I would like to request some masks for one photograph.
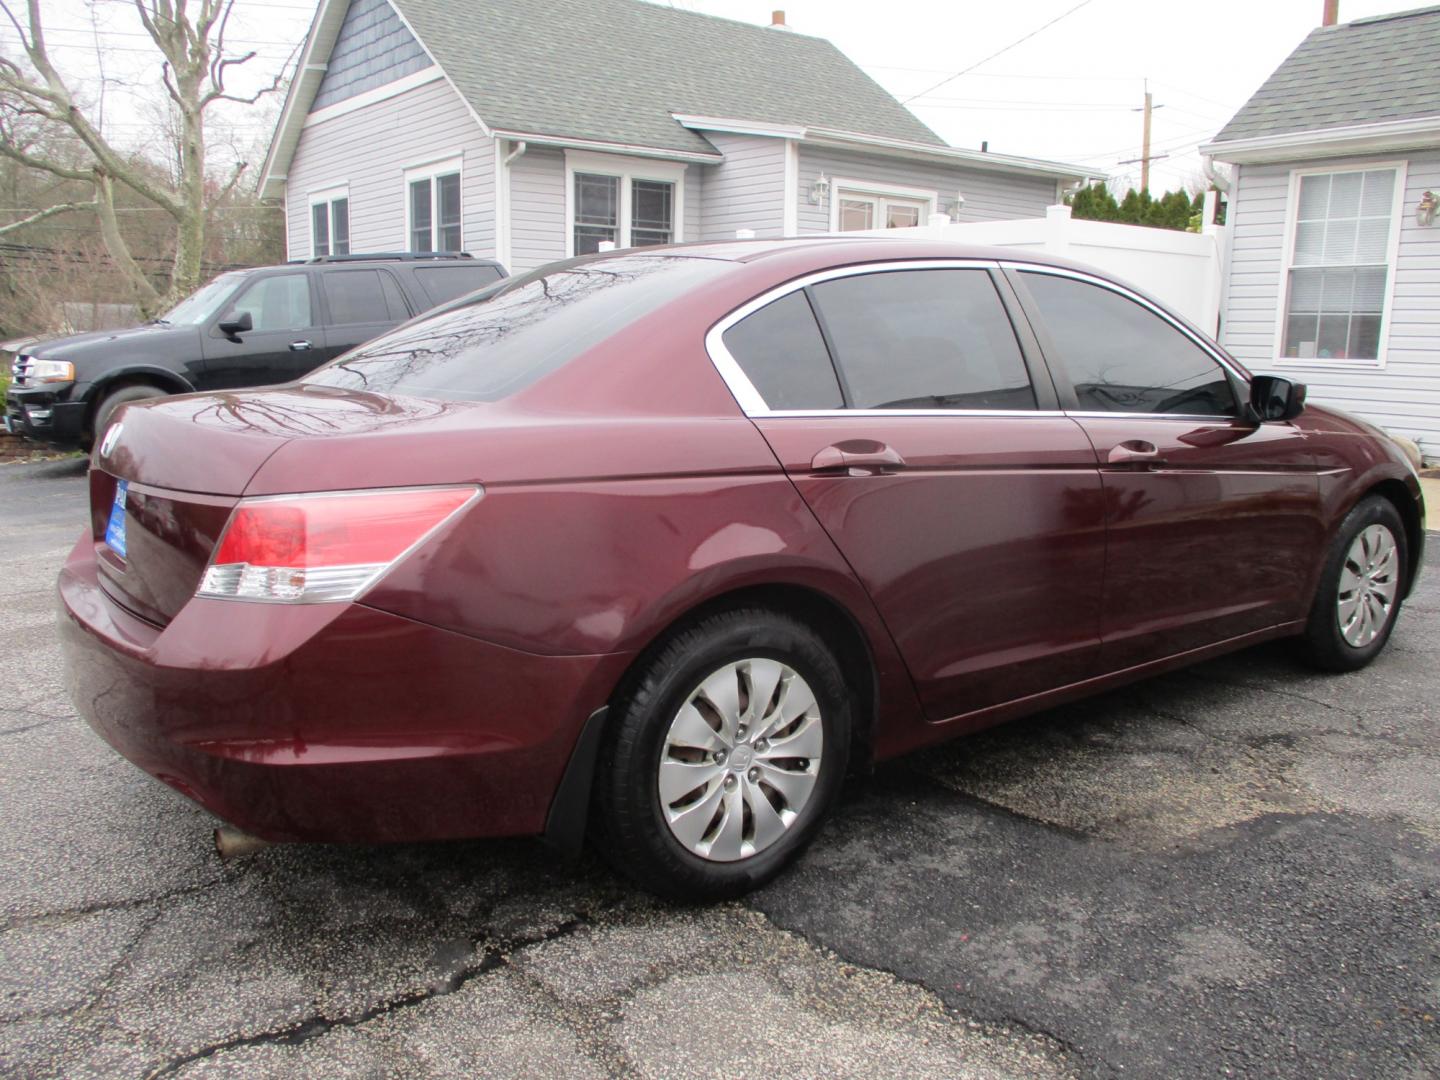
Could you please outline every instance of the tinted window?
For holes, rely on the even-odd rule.
[[[802,290],[788,294],[756,311],[725,331],[723,338],[724,344],[770,409],[839,409],[844,402],[829,355],[808,301]]]
[[[286,274],[259,279],[244,290],[231,306],[230,311],[236,314],[250,312],[255,332],[303,328],[314,325],[311,314],[308,280],[306,274]]]
[[[732,264],[716,260],[638,254],[595,262],[551,264],[524,276],[510,279],[480,297],[393,330],[311,374],[309,382],[379,392],[391,392],[429,398],[496,401],[551,373],[621,329],[700,284],[732,269]]]
[[[810,291],[834,352],[835,360],[852,408],[1035,409],[1036,403],[1014,332],[989,275],[984,270],[940,269],[877,273],[836,279],[815,285]]]
[[[396,291],[392,282],[377,269],[329,271],[320,276],[328,303],[331,323],[335,325],[399,321],[409,316],[403,306],[394,305],[390,295]]]
[[[1220,365],[1194,341],[1147,308],[1111,290],[1071,278],[1026,271],[1023,278],[1037,304],[1058,357],[1073,386],[1080,410],[1232,416],[1237,411],[1233,391]]]
[[[485,264],[470,264],[461,263],[454,265],[420,267],[415,270],[415,277],[432,305],[437,305],[480,288],[497,280],[502,276],[496,267]]]

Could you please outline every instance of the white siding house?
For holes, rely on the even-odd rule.
[[[1440,188],[1440,7],[1317,29],[1202,152],[1232,164],[1227,225],[1230,234],[1222,301],[1221,342],[1252,369],[1281,373],[1307,384],[1311,400],[1343,408],[1419,443],[1426,458],[1440,458],[1440,218],[1428,212]]]
[[[321,0],[263,172],[261,196],[285,200],[289,258],[387,251],[461,250],[498,259],[517,272],[594,249],[603,241],[620,246],[731,238],[744,229],[762,237],[924,223],[935,212],[975,221],[1041,215],[1064,188],[1087,178],[1079,167],[949,147],[826,41],[778,28],[765,28],[631,0],[497,0],[460,9],[442,0]]]

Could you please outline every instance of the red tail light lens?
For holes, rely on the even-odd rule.
[[[309,494],[242,500],[235,510],[198,589],[200,596],[286,602],[353,600],[435,529],[483,493],[477,486]]]

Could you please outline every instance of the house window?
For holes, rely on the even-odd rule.
[[[605,155],[571,152],[567,154],[568,189],[569,253],[575,255],[594,254],[605,241],[619,248],[670,244],[681,240],[681,229],[684,165]]]
[[[1378,361],[1381,354],[1382,332],[1397,219],[1395,203],[1400,186],[1397,168],[1299,174],[1295,200],[1295,221],[1287,275],[1281,357],[1310,360]]]
[[[858,231],[880,229],[913,227],[924,224],[935,205],[935,193],[914,190],[872,190],[845,186],[845,181],[833,181],[835,196],[832,217],[832,231]]]
[[[311,199],[312,257],[350,254],[349,231],[348,190],[341,190],[312,194]]]
[[[592,254],[598,251],[600,242],[609,242],[619,246],[621,177],[576,173],[575,178],[574,251],[576,255]]]
[[[463,250],[461,182],[460,160],[456,159],[425,168],[406,170],[408,251],[416,252],[454,252]]]

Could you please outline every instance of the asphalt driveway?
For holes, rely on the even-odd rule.
[[[1293,666],[1281,647],[1252,650],[891,764],[849,794],[837,818],[796,869],[747,902],[711,908],[668,907],[632,890],[591,858],[568,865],[528,840],[382,848],[280,847],[223,868],[208,847],[212,821],[119,759],[75,717],[63,691],[53,630],[52,580],[85,515],[83,463],[0,467],[0,1075],[22,1077],[238,1076],[851,1077],[1246,1076],[1432,1078],[1440,1069],[1440,569],[1423,578],[1384,657],[1362,674],[1326,678]]]

